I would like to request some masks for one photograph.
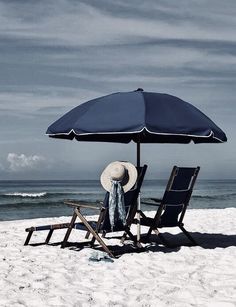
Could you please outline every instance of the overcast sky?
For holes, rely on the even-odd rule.
[[[80,1],[72,0],[27,0],[0,0],[0,173],[0,179],[96,179],[106,164],[114,160],[128,160],[135,163],[135,143],[126,145],[99,143],[90,143],[50,139],[45,134],[47,127],[67,111],[81,103],[96,97],[120,91],[131,91],[141,87],[147,90],[175,95],[193,104],[210,117],[227,134],[228,142],[224,144],[177,145],[155,144],[142,146],[142,162],[149,164],[148,178],[160,178],[167,177],[173,165],[201,165],[200,178],[236,178],[236,120],[235,92],[236,70],[236,0],[208,0],[150,1],[104,0],[95,1],[89,0]]]

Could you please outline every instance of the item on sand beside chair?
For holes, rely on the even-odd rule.
[[[102,252],[94,251],[89,258],[89,261],[97,262],[102,261],[107,262],[111,262],[111,263],[115,261],[107,254],[108,253]]]
[[[132,182],[133,188],[129,187],[130,190],[125,193],[124,194],[125,214],[126,212],[125,224],[119,219],[115,219],[115,223],[114,227],[111,226],[109,214],[109,197],[110,193],[108,191],[105,195],[104,201],[102,203],[94,205],[88,202],[72,200],[65,200],[64,203],[73,208],[73,214],[70,222],[61,224],[40,226],[27,228],[28,235],[24,245],[28,245],[34,231],[49,230],[45,243],[48,244],[55,229],[59,229],[66,228],[67,230],[61,245],[62,249],[63,248],[72,244],[68,240],[73,229],[83,230],[87,232],[86,237],[87,240],[91,234],[92,236],[92,240],[85,242],[81,242],[81,244],[86,243],[91,246],[94,246],[96,241],[102,246],[103,250],[109,254],[109,256],[114,257],[113,253],[107,246],[102,238],[107,233],[114,231],[120,231],[124,232],[124,235],[129,237],[136,244],[136,239],[130,230],[131,225],[135,217],[137,210],[137,201],[146,171],[147,165],[142,166],[144,167],[135,168],[137,175],[132,171],[133,173],[129,175],[130,177],[129,181]],[[87,208],[99,210],[99,218],[95,221],[88,221],[84,213],[80,212]],[[76,218],[80,218],[80,222],[76,223]],[[124,189],[127,189],[124,184]]]
[[[144,238],[145,240],[150,241],[150,236],[153,231],[160,239],[164,245],[171,246],[164,237],[159,231],[158,228],[169,227],[179,227],[191,242],[194,245],[198,245],[194,239],[184,227],[183,219],[192,194],[193,188],[200,169],[200,167],[193,168],[187,167],[180,167],[174,166],[170,177],[162,200],[153,198],[154,203],[143,202],[150,205],[154,204],[158,205],[158,208],[154,218],[147,217],[142,211],[141,214],[141,225],[148,226],[149,230]]]

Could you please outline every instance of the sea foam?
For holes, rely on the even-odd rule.
[[[9,196],[24,197],[28,197],[32,198],[43,197],[47,194],[46,192],[32,193],[24,193],[18,192],[14,192],[12,193],[6,193],[5,196]]]

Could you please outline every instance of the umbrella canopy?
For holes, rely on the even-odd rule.
[[[91,100],[76,107],[67,113],[51,125],[49,127],[46,132],[50,137],[66,139],[76,139],[80,141],[112,142],[127,143],[131,141],[138,143],[188,143],[192,141],[195,143],[212,143],[225,142],[227,139],[225,134],[218,126],[199,110],[191,104],[171,95],[151,92],[146,92],[139,88],[137,91],[129,92],[120,92]]]

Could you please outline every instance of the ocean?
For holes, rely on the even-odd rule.
[[[0,181],[0,221],[23,219],[28,219],[46,217],[66,216],[71,215],[72,209],[63,204],[63,199],[73,199],[89,201],[91,202],[102,201],[105,193],[99,181],[93,181],[71,180],[63,181],[59,180],[49,181],[22,181]],[[202,208],[224,208],[236,206],[236,180],[198,180],[195,187],[189,207],[197,209]],[[146,200],[152,197],[161,198],[163,194],[166,184],[166,180],[145,180],[142,189],[141,198]],[[146,205],[142,205],[142,209],[147,210],[155,210],[156,207]],[[94,211],[88,210],[87,214],[94,214]]]

